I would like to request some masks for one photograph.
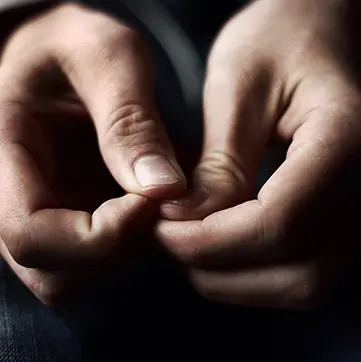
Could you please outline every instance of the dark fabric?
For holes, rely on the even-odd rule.
[[[2,260],[0,260],[0,361],[3,362],[34,362],[81,361],[81,349],[76,337],[68,326],[58,317],[54,311],[41,305],[17,279]]]
[[[352,362],[361,361],[361,332],[360,295],[357,283],[361,274],[359,270],[354,270],[331,303],[318,311],[308,312],[291,312],[256,310],[220,305],[202,300],[195,295],[173,265],[162,257],[158,257],[121,285],[104,286],[96,288],[75,302],[58,309],[51,309],[44,306],[29,293],[12,274],[5,265],[1,263],[0,294],[1,315],[0,320],[0,361],[8,362],[27,361],[136,361],[146,359],[181,361],[190,360],[225,361],[240,360],[249,362],[266,360],[302,362]]]

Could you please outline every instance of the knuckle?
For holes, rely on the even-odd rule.
[[[109,39],[111,43],[115,43],[121,46],[134,48],[135,50],[142,49],[144,52],[147,48],[147,45],[142,36],[138,32],[131,28],[127,26],[122,25],[118,25],[115,29],[112,35]]]
[[[48,21],[55,20],[55,25],[60,25],[62,30],[72,30],[74,35],[74,30],[76,30],[82,34],[92,35],[88,37],[90,39],[107,41],[112,34],[117,35],[122,38],[134,39],[139,40],[140,37],[136,31],[123,24],[116,19],[108,15],[101,11],[93,9],[82,4],[76,3],[66,3],[57,6],[50,12],[51,16],[47,16]],[[77,23],[81,22],[83,26],[73,30],[72,26],[75,22]],[[64,23],[64,19],[68,19],[68,22]]]
[[[199,172],[205,175],[211,175],[212,178],[218,181],[223,189],[228,191],[231,197],[239,195],[243,196],[250,183],[250,177],[246,168],[234,153],[222,150],[216,143],[209,146],[213,149],[212,152],[207,153],[205,157],[203,157],[202,162],[198,168]],[[236,202],[238,201],[236,196]],[[217,141],[213,143],[219,142]]]
[[[152,117],[150,113],[144,109],[145,108],[138,104],[125,104],[112,111],[108,116],[106,121],[107,129],[106,134],[102,141],[109,145],[113,145],[128,148],[146,143],[159,143],[165,136],[163,131],[156,120]]]
[[[140,49],[146,49],[145,43],[140,35],[134,30],[115,21],[107,19],[103,19],[95,23],[92,27],[92,31],[95,35],[91,38],[87,37],[96,51],[93,53],[98,54],[102,61],[106,59],[110,61],[118,56],[120,51],[126,49],[131,52],[138,53]]]
[[[128,46],[135,47],[144,46],[145,42],[142,37],[138,32],[131,28],[127,26],[122,24],[115,20],[108,17],[101,16],[97,22],[93,23],[94,31],[95,33],[99,34],[97,39],[103,46],[106,45],[119,47]],[[111,24],[112,26],[108,26]]]
[[[56,49],[57,60],[67,72],[71,73],[78,69],[73,69],[74,65],[74,61],[69,61],[69,58],[74,60],[80,57],[92,63],[92,69],[96,72],[101,70],[108,65],[110,66],[126,53],[131,55],[137,59],[151,59],[150,52],[146,43],[136,31],[112,18],[101,13],[88,9],[85,13],[81,13],[80,17],[73,16],[69,18],[73,21],[68,22],[69,24],[82,22],[83,27],[64,26],[62,21],[57,33],[58,39]],[[78,51],[81,47],[81,52]]]

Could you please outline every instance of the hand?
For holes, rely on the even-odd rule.
[[[162,198],[174,196],[185,189],[185,179],[179,167],[155,108],[153,93],[153,77],[151,60],[146,47],[135,32],[106,15],[75,5],[67,4],[57,7],[24,25],[9,39],[2,56],[0,72],[0,218],[1,254],[26,285],[44,302],[52,303],[71,286],[70,279],[79,287],[78,280],[85,277],[89,279],[88,270],[97,270],[112,264],[121,264],[125,256],[125,238],[135,225],[139,228],[155,210],[149,198]],[[122,197],[122,187],[128,194]]]
[[[357,250],[360,238],[359,223],[361,139],[360,53],[358,43],[360,6],[356,1],[260,0],[254,2],[232,18],[221,32],[210,55],[204,93],[205,139],[202,156],[194,176],[194,187],[181,198],[162,204],[162,215],[169,220],[161,221],[157,227],[157,235],[164,247],[185,264],[190,280],[198,291],[206,297],[218,301],[259,307],[310,308],[319,304],[329,293],[343,275]],[[288,148],[286,157],[256,196],[256,181],[266,149],[281,144]]]

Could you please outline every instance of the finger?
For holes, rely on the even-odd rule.
[[[11,255],[18,264],[29,267],[60,269],[73,268],[96,267],[118,253],[124,245],[124,237],[135,225],[143,223],[145,218],[152,212],[152,204],[145,197],[129,194],[121,198],[110,200],[100,206],[92,215],[86,212],[61,209],[51,189],[51,171],[47,167],[43,156],[50,157],[50,165],[54,165],[51,159],[51,150],[47,146],[38,124],[21,108],[10,103],[10,107],[5,101],[0,103],[0,132],[2,139],[0,143],[0,182],[2,186],[0,190],[0,235]]]
[[[12,256],[18,264],[29,267],[57,269],[80,268],[97,268],[101,263],[105,263],[122,251],[125,246],[125,235],[143,218],[149,215],[149,203],[144,197],[129,194],[121,198],[110,200],[100,206],[92,215],[86,212],[61,209],[55,200],[45,180],[39,172],[33,159],[22,149],[10,145],[6,151],[3,145],[0,149],[2,170],[7,170],[1,174],[2,193],[2,205],[0,219],[1,236]]]
[[[86,212],[61,209],[52,190],[54,174],[54,161],[51,148],[43,128],[32,116],[29,95],[37,91],[38,78],[44,76],[43,69],[49,67],[48,53],[36,47],[42,44],[39,38],[39,43],[21,57],[12,58],[10,49],[9,59],[5,56],[0,74],[0,140],[0,182],[1,186],[0,221],[1,239],[17,264],[31,268],[56,269],[60,270],[98,267],[121,254],[125,245],[126,235],[136,224],[141,225],[152,211],[152,204],[146,198],[130,194],[121,198],[110,200],[102,205],[92,214]],[[19,41],[15,39],[15,50],[19,45]]]
[[[305,114],[292,113],[291,120],[302,119],[303,124],[299,125],[295,133],[285,161],[266,183],[258,194],[258,198],[229,209],[212,214],[201,221],[177,222],[164,221],[159,224],[157,234],[164,246],[185,262],[193,264],[210,265],[215,264],[222,265],[250,263],[263,263],[267,261],[281,260],[292,254],[303,252],[316,252],[320,244],[334,239],[333,233],[340,233],[348,228],[347,217],[352,200],[347,198],[347,189],[355,190],[355,186],[349,183],[357,183],[360,177],[357,167],[360,152],[359,148],[360,130],[358,123],[358,103],[352,104],[350,95],[347,102],[343,96],[341,102],[330,107],[327,99],[327,106],[314,108],[311,103],[305,104],[303,99],[295,100],[298,109],[315,109]],[[305,91],[314,102],[320,102],[316,94],[310,90]],[[353,170],[354,177],[349,173]]]
[[[232,21],[222,33],[215,45],[209,58],[204,93],[204,143],[201,159],[194,173],[193,188],[180,198],[165,202],[162,206],[162,213],[164,217],[177,220],[200,219],[214,212],[237,204],[250,198],[254,193],[262,155],[266,143],[268,139],[273,119],[269,116],[275,113],[277,106],[276,100],[279,94],[280,88],[271,77],[271,68],[264,59],[258,59],[248,56],[248,40],[243,38],[237,39],[237,47],[244,42],[246,47],[244,52],[234,49],[235,45],[233,33],[233,26]]]
[[[81,279],[78,274],[67,272],[69,273],[62,272],[54,273],[56,272],[51,273],[34,269],[26,268],[16,263],[4,244],[0,242],[0,254],[17,276],[32,293],[43,303],[51,306],[61,302],[66,299],[75,292],[80,292],[80,283]]]
[[[74,34],[74,27],[69,26],[64,30],[69,32],[55,43],[54,53],[58,50],[60,63],[89,110],[95,122],[101,151],[107,165],[115,178],[126,191],[152,197],[163,197],[177,194],[185,188],[185,179],[177,162],[171,146],[156,110],[154,96],[154,76],[150,56],[143,42],[135,32],[100,14],[86,15],[79,14],[69,18],[76,22],[83,18],[85,28],[93,29],[95,35],[95,31],[102,27],[106,27],[104,34],[91,40],[86,29]],[[80,52],[76,50],[84,39],[89,39],[88,46]],[[98,22],[97,28],[89,22]]]
[[[142,243],[137,242],[137,249],[134,244],[134,250],[118,257],[115,263],[111,262],[105,266],[100,263],[95,264],[91,269],[66,271],[62,270],[44,270],[24,267],[16,263],[3,242],[0,242],[0,258],[3,258],[17,276],[32,293],[43,303],[50,306],[55,306],[70,301],[79,296],[88,288],[93,288],[99,283],[104,283],[104,280],[115,283],[122,282],[122,278],[135,270],[146,261],[149,256],[144,252],[146,249]],[[142,250],[139,250],[140,245]]]
[[[146,46],[134,31],[103,14],[73,5],[65,5],[55,10],[53,15],[33,25],[34,29],[29,34],[39,33],[44,39],[44,28],[48,27],[50,33],[42,43],[43,48],[41,53],[47,56],[40,61],[49,63],[49,58],[57,63],[69,79],[92,116],[98,136],[101,153],[112,175],[126,191],[156,198],[171,197],[185,189],[185,178],[177,162],[164,128],[157,114],[154,97],[154,76],[151,58]],[[9,44],[5,60],[15,55],[16,46]],[[32,60],[39,63],[39,55]]]
[[[344,275],[346,258],[334,256],[320,263],[314,261],[266,266],[238,271],[212,271],[192,269],[189,273],[189,279],[194,287],[202,296],[215,301],[246,306],[266,308],[299,309],[312,309],[319,306],[328,297]]]

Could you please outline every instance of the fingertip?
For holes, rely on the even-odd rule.
[[[121,202],[124,215],[132,214],[136,215],[140,215],[150,213],[155,211],[158,207],[155,201],[148,197],[138,194],[130,193],[121,197],[119,200]]]
[[[172,220],[180,220],[178,221],[201,219],[207,215],[207,211],[204,207],[209,196],[209,191],[206,187],[200,186],[196,188],[191,188],[185,191],[180,197],[165,201],[161,204],[160,208],[161,214],[164,218]]]
[[[141,195],[130,193],[118,198],[109,200],[103,204],[93,213],[91,225],[92,225],[92,232],[99,236],[107,233],[112,235],[116,238],[120,239],[125,231],[129,229],[130,225],[137,224],[135,225],[141,224],[148,215],[153,215],[155,206],[153,202],[149,199]]]
[[[149,198],[145,197],[145,196],[133,193],[128,193],[118,199],[126,202],[127,202],[131,205],[135,205],[144,206],[148,205],[150,202]]]

